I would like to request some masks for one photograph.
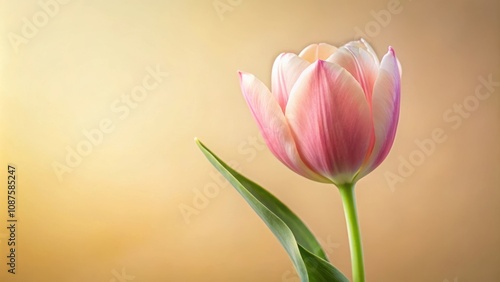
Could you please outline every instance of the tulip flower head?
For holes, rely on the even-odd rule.
[[[355,182],[376,168],[387,157],[394,140],[399,116],[401,67],[391,46],[380,62],[371,46],[367,42],[361,40],[350,42],[339,48],[323,43],[309,45],[297,55],[292,53],[282,53],[276,58],[272,70],[271,90],[251,73],[239,72],[241,89],[248,105],[271,152],[283,163],[298,174],[316,181],[333,183],[339,185]]]

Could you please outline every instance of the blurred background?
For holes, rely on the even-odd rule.
[[[284,250],[269,230],[233,188],[223,181],[192,141],[195,136],[225,160],[271,191],[297,213],[316,234],[334,264],[350,278],[350,263],[347,233],[339,194],[334,186],[311,182],[295,174],[275,159],[265,146],[239,89],[237,69],[253,73],[269,86],[273,60],[281,52],[298,52],[310,43],[325,42],[338,46],[363,36],[381,57],[389,45],[395,48],[403,69],[401,117],[395,143],[385,163],[357,184],[357,195],[368,281],[500,281],[500,76],[500,1],[379,0],[375,1],[252,1],[238,0],[144,1],[43,0],[0,2],[0,153],[1,165],[14,164],[18,174],[16,275],[8,274],[7,184],[0,189],[0,281],[299,281]],[[7,171],[2,169],[2,181],[6,183]]]

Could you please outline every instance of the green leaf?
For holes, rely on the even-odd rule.
[[[324,251],[314,236],[304,223],[286,206],[273,195],[257,184],[237,172],[222,161],[203,144],[197,139],[195,141],[207,158],[214,166],[236,189],[253,209],[258,214],[278,239],[288,254],[302,282],[344,282],[349,280],[342,273],[329,263]]]

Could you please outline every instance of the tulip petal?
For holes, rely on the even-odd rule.
[[[372,154],[368,162],[359,176],[359,178],[367,174],[377,167],[387,156],[391,148],[394,141],[397,126],[399,118],[400,106],[400,100],[401,80],[399,64],[393,49],[389,46],[389,51],[383,58],[380,66],[379,73],[374,86],[372,106],[375,134],[375,142]]]
[[[357,42],[360,42],[362,46],[361,47],[365,49],[372,57],[375,62],[376,62],[377,66],[380,65],[380,62],[377,55],[369,43],[362,38]]]
[[[341,67],[336,64],[320,60],[308,67],[299,78],[292,90],[285,114],[295,139],[302,160],[316,172],[328,178],[336,184],[351,183],[358,172],[366,157],[372,135],[373,128],[369,106],[362,89],[354,77]]]
[[[302,72],[306,68],[311,64],[303,59],[292,53],[281,53],[277,58],[274,63],[272,71],[272,91],[281,108],[284,114],[285,107],[288,101],[289,94],[293,86]]]
[[[300,57],[311,63],[312,63],[318,60],[324,60],[326,59],[337,50],[337,47],[325,43],[322,43],[318,44],[312,44],[303,49],[299,54],[299,58]]]
[[[326,60],[327,61],[335,63],[344,68],[359,82],[366,96],[367,101],[371,104],[371,99],[373,88],[378,72],[379,65],[378,64],[378,59],[375,60],[370,52],[366,50],[366,47],[364,43],[360,41],[353,41],[341,47]]]
[[[283,113],[275,98],[264,84],[252,74],[239,72],[241,89],[248,105],[255,119],[268,147],[277,158],[295,172],[310,179],[321,182],[329,182],[329,180],[315,173],[304,164],[299,155],[290,129]]]

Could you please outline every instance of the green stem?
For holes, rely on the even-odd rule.
[[[338,186],[341,196],[343,204],[348,231],[349,240],[350,244],[351,260],[352,268],[353,282],[364,282],[365,280],[364,267],[362,247],[360,230],[358,221],[357,214],[355,199],[354,184],[346,184]]]

